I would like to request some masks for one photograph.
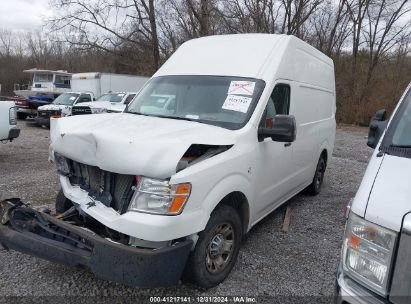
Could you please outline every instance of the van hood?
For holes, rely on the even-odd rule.
[[[223,128],[195,122],[138,115],[125,113],[117,114],[81,115],[58,119],[51,119],[51,150],[59,153],[78,162],[98,167],[104,170],[121,174],[140,175],[157,178],[167,178],[175,174],[178,162],[192,144],[221,145],[233,145],[236,140],[234,132]]]
[[[369,198],[365,216],[366,219],[377,224],[395,231],[400,231],[401,229],[403,218],[407,213],[411,212],[411,180],[409,176],[411,169],[411,160],[407,158],[392,156],[386,154],[383,159],[373,185]]]

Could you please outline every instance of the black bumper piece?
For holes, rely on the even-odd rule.
[[[6,249],[11,249],[70,266],[80,266],[88,268],[98,277],[103,279],[117,282],[132,286],[153,287],[175,285],[180,279],[192,246],[192,240],[182,241],[172,246],[156,250],[137,248],[112,242],[88,231],[55,218],[49,215],[8,201],[0,202],[0,242]]]
[[[10,129],[8,137],[9,140],[12,140],[18,137],[19,137],[20,133],[20,129],[16,128],[11,128],[13,129]]]
[[[39,126],[43,126],[50,127],[50,117],[37,117],[36,116],[35,121]]]

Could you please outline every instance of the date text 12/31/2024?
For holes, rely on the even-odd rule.
[[[172,296],[170,297],[150,297],[150,303],[257,303],[256,297],[240,296],[210,296]]]

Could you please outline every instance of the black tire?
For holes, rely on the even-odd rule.
[[[241,219],[237,211],[233,208],[227,205],[223,205],[215,210],[211,215],[210,219],[204,231],[200,232],[198,241],[194,250],[190,255],[183,274],[183,281],[191,283],[203,288],[210,288],[215,286],[224,281],[231,271],[236,262],[240,247],[242,238],[242,224]],[[222,266],[217,265],[223,260]],[[221,237],[225,239],[220,243]]]
[[[66,198],[62,190],[61,188],[57,195],[55,204],[56,212],[56,213],[60,214],[63,213],[69,209],[73,206],[72,202],[68,199]]]
[[[23,120],[25,120],[28,116],[28,114],[27,113],[17,112],[17,118]]]
[[[323,183],[326,167],[326,161],[323,155],[322,154],[318,162],[314,176],[312,183],[306,188],[306,193],[314,196],[319,194],[321,192],[321,188]]]

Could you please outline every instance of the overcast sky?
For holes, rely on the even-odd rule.
[[[40,29],[43,24],[43,18],[46,16],[50,16],[51,12],[48,7],[48,0],[0,0],[0,28],[6,28],[16,30],[33,30]]]

